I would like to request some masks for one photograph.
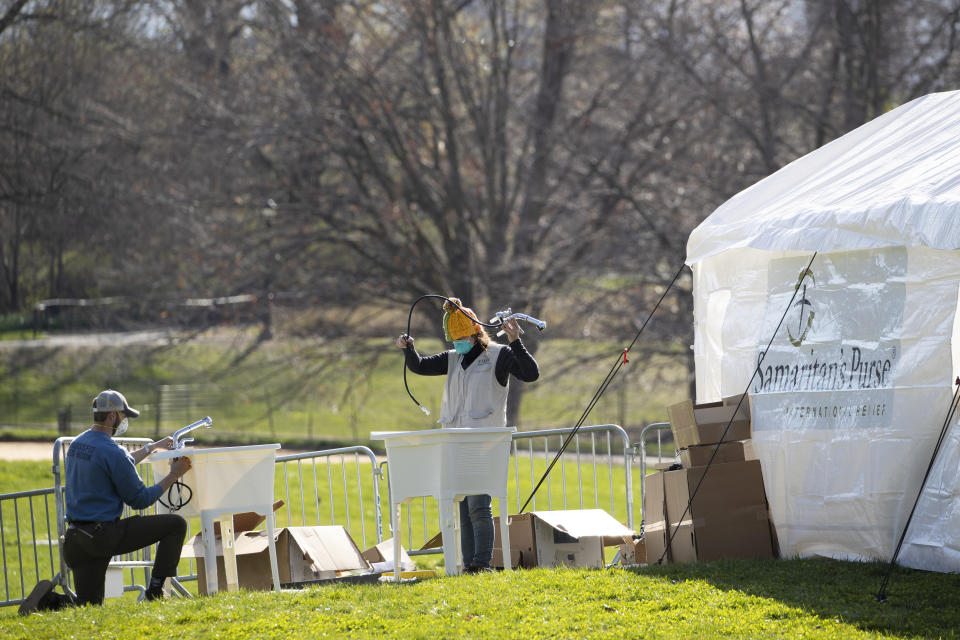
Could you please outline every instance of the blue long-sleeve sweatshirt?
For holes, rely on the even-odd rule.
[[[124,503],[135,509],[143,509],[153,504],[161,496],[162,488],[159,483],[147,488],[137,473],[133,458],[105,433],[87,429],[68,446],[66,465],[66,508],[68,521],[89,521],[104,522],[116,520],[121,516]]]

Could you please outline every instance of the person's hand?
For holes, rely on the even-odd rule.
[[[186,472],[192,468],[191,458],[187,457],[179,457],[172,460],[170,473],[176,478],[182,477]]]
[[[516,318],[509,318],[503,322],[502,328],[508,337],[508,341],[512,343],[520,337],[521,330]]]
[[[173,440],[172,436],[167,436],[167,437],[152,443],[149,446],[151,452],[159,450],[168,450],[172,448],[173,444]]]
[[[398,337],[397,342],[397,346],[402,349],[406,349],[408,345],[412,347],[414,344],[414,338],[407,334],[403,334]]]

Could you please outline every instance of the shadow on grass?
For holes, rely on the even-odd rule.
[[[647,575],[655,575],[677,581],[702,580],[722,590],[734,590],[759,597],[772,599],[826,619],[837,619],[869,632],[930,638],[960,638],[960,575],[895,568],[887,589],[888,602],[880,603],[876,598],[888,564],[847,562],[820,558],[787,560],[733,560],[702,564],[651,566],[637,571]]]

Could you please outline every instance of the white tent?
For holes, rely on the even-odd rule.
[[[957,316],[960,281],[960,91],[928,95],[897,108],[788,165],[727,201],[691,233],[686,257],[694,275],[696,381],[699,402],[741,394],[749,384],[754,441],[783,555],[889,560],[912,506],[952,400],[954,380],[960,370],[960,323]],[[910,567],[960,572],[960,429],[951,427],[913,519],[899,561]],[[757,363],[785,311],[785,318],[764,361]]]

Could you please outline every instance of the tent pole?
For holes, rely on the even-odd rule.
[[[960,376],[953,382],[957,388],[953,396],[949,410],[942,426],[941,431],[930,460],[911,511],[905,524],[876,597],[878,602],[887,602],[887,587],[898,555],[900,551],[913,516],[922,494],[951,421],[957,409],[958,401],[960,397]]]

